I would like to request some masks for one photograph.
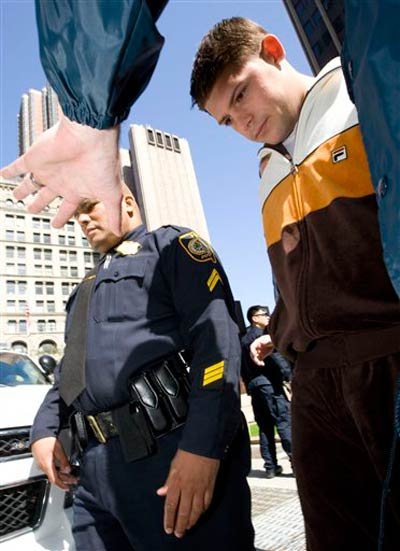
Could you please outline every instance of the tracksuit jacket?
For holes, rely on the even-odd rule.
[[[258,154],[260,159],[268,158],[261,178],[260,192],[264,230],[269,256],[280,294],[269,328],[274,343],[280,352],[292,358],[310,348],[310,344],[317,339],[343,333],[371,332],[400,325],[400,304],[387,273],[383,259],[377,216],[377,204],[359,128],[356,110],[348,95],[339,59],[334,59],[323,69],[305,98],[299,118],[293,155],[288,154],[283,145],[271,146],[265,144]]]

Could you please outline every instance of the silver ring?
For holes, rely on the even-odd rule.
[[[43,184],[42,184],[35,179],[33,173],[30,173],[29,177],[30,177],[31,182],[38,192],[43,186]]]

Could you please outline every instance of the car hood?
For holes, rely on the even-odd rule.
[[[16,386],[0,386],[0,429],[12,428],[26,426],[31,426],[37,411],[47,393],[52,385],[18,385]]]

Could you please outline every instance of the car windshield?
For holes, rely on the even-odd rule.
[[[18,353],[0,352],[0,385],[10,386],[23,385],[37,385],[48,384],[48,382],[38,367],[28,357]]]

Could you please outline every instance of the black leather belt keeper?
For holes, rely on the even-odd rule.
[[[99,442],[104,444],[111,436],[119,435],[125,460],[129,462],[143,458],[153,454],[157,451],[157,438],[162,437],[185,423],[188,410],[188,399],[189,389],[188,366],[181,353],[178,353],[145,367],[140,373],[129,380],[130,402],[119,408],[94,415],[85,416],[86,423],[90,428],[92,433]],[[72,425],[75,438],[80,444],[81,450],[85,447],[83,442],[87,437],[79,420],[80,413],[76,413],[74,417],[78,415],[78,423],[75,419]]]

